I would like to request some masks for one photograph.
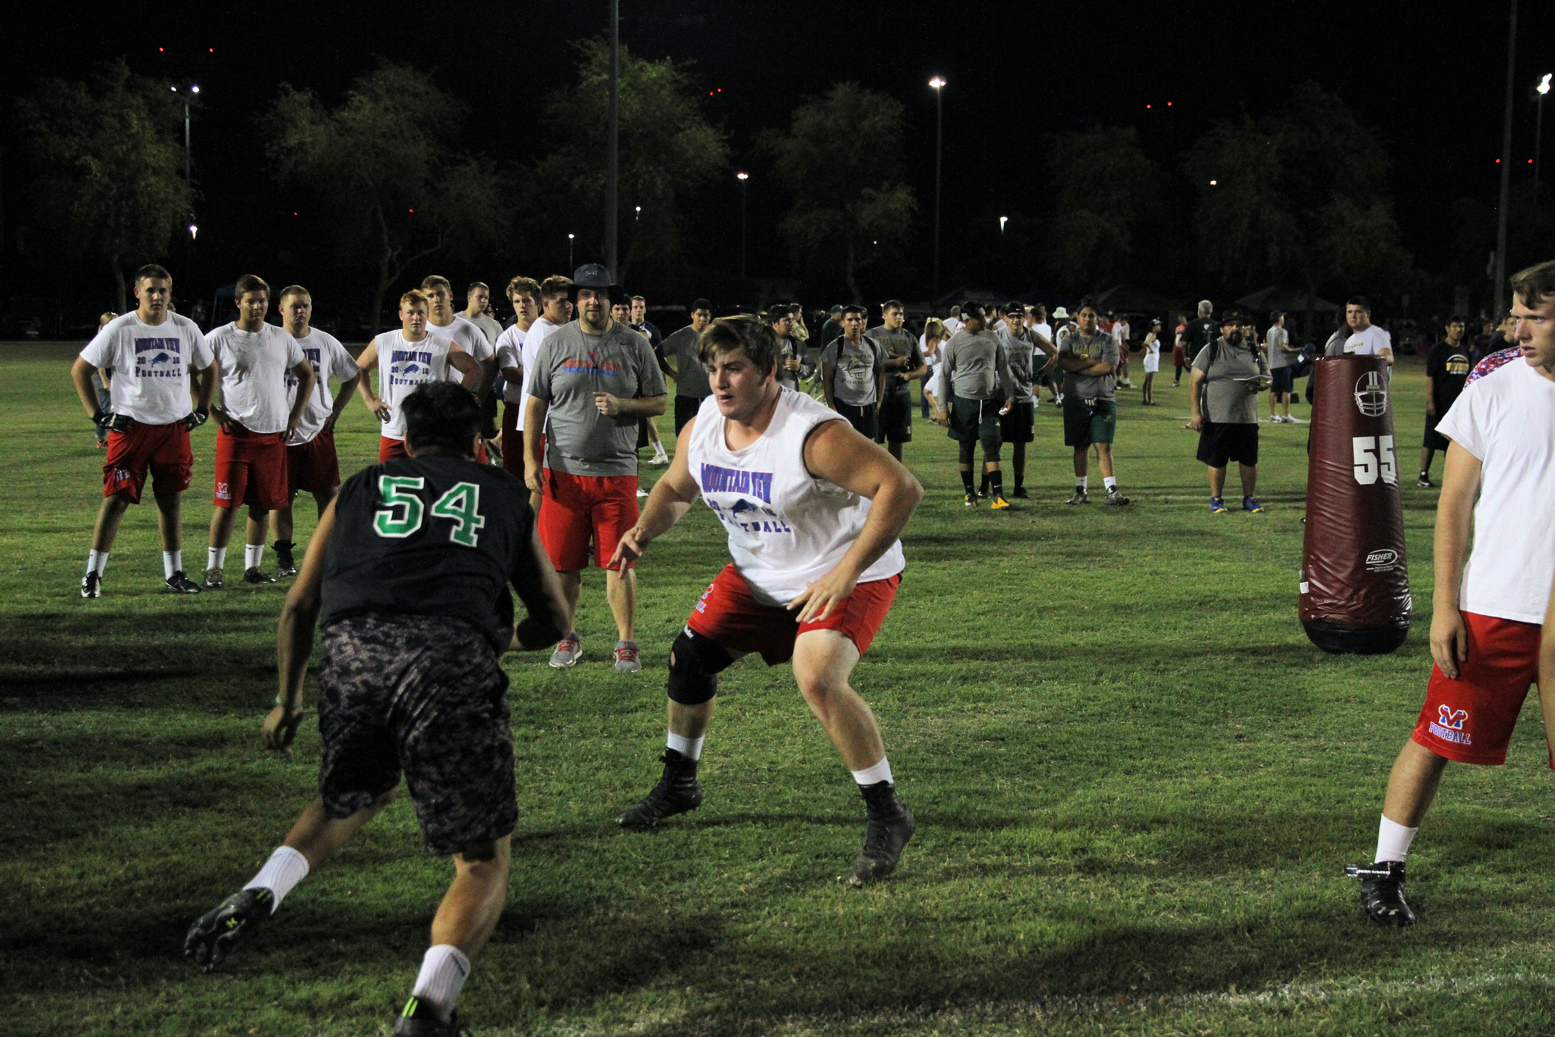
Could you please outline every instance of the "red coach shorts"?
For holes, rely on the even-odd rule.
[[[793,655],[795,641],[800,634],[813,630],[836,629],[854,643],[862,658],[885,620],[902,578],[899,573],[886,579],[857,584],[853,592],[824,619],[798,623],[795,610],[761,604],[754,598],[746,581],[731,564],[725,567],[703,594],[686,623],[695,633],[737,652],[758,652],[769,666],[787,662]]]
[[[1460,665],[1460,677],[1454,681],[1433,665],[1425,702],[1412,737],[1415,742],[1446,759],[1472,764],[1497,765],[1505,762],[1507,747],[1529,687],[1537,681],[1541,625],[1462,612],[1467,629],[1467,660]]]
[[[299,491],[314,493],[328,492],[340,485],[338,460],[332,431],[322,431],[306,443],[287,446],[287,459],[289,499],[296,496]]]
[[[139,503],[148,471],[153,479],[155,492],[180,493],[189,488],[193,462],[188,430],[180,421],[160,426],[136,422],[126,432],[110,431],[103,471],[104,480],[103,497],[126,494],[132,503]]]
[[[1181,368],[1189,366],[1185,349],[1182,345],[1173,346],[1173,360],[1175,367]]]
[[[284,442],[284,433],[256,433],[238,426],[239,432],[230,434],[218,428],[215,468],[214,506],[228,508],[243,504],[265,510],[278,510],[289,506],[287,448]]]
[[[580,476],[557,472],[547,467],[544,472],[544,491],[538,522],[542,543],[555,568],[561,572],[579,571],[587,567],[590,540],[594,545],[596,566],[605,568],[623,534],[634,526],[639,516],[636,494],[639,479],[635,476]],[[635,560],[626,567],[635,568]]]

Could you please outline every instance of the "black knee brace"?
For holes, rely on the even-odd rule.
[[[672,645],[667,686],[668,696],[671,700],[684,705],[699,705],[712,699],[717,693],[717,674],[733,663],[733,658],[723,646],[684,628]]]
[[[977,445],[971,440],[968,439],[959,441],[959,463],[965,465],[969,465],[973,464],[975,446]]]
[[[1002,438],[998,435],[980,439],[980,444],[982,448],[984,463],[998,461],[1002,443]]]

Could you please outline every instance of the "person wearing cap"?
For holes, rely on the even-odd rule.
[[[986,327],[982,306],[970,302],[962,307],[963,326],[941,349],[939,408],[935,418],[959,444],[959,468],[965,491],[964,504],[975,508],[978,497],[973,488],[972,470],[974,449],[981,442],[984,474],[994,511],[1011,507],[1004,497],[999,460],[1001,444],[1001,409],[1008,411],[1013,403],[1014,380],[1003,341]]]
[[[1265,339],[1272,384],[1270,399],[1270,422],[1292,423],[1296,420],[1290,414],[1290,406],[1294,393],[1294,366],[1299,350],[1290,346],[1288,330],[1284,327],[1286,314],[1282,311],[1274,311],[1271,315],[1272,322]],[[1276,415],[1276,404],[1283,404],[1283,413]]]
[[[619,634],[614,651],[617,672],[640,672],[640,651],[634,636],[636,589],[633,563],[607,569],[622,534],[638,521],[637,428],[639,418],[660,416],[666,409],[666,385],[656,357],[646,338],[610,317],[611,302],[624,301],[624,292],[601,264],[586,264],[576,270],[568,292],[577,309],[577,320],[558,329],[539,345],[528,378],[525,424],[525,481],[531,490],[543,494],[538,523],[542,544],[560,577],[570,612],[575,615],[581,591],[581,571],[587,567],[591,541],[596,565],[605,572],[606,596]],[[582,655],[581,640],[575,628],[566,632],[550,659],[552,667],[572,667]]]
[[[1118,490],[1112,453],[1116,424],[1115,373],[1119,349],[1111,335],[1100,331],[1096,306],[1089,299],[1081,301],[1076,329],[1060,339],[1057,365],[1066,373],[1062,398],[1065,445],[1072,447],[1076,489],[1068,504],[1089,504],[1088,485],[1089,450],[1095,447],[1106,490],[1105,505],[1126,506],[1131,501]]]
[[[1014,486],[1011,496],[1017,499],[1030,499],[1024,485],[1027,445],[1033,441],[1038,379],[1055,366],[1056,350],[1044,336],[1026,325],[1027,313],[1020,303],[1012,301],[1005,306],[1006,324],[998,333],[1006,352],[1013,381],[1012,402],[1001,414],[1000,428],[1002,440],[1012,445],[1011,461]],[[1037,354],[1044,356],[1041,362],[1034,360]],[[985,484],[990,476],[984,472]]]
[[[1211,494],[1210,511],[1215,514],[1226,513],[1223,491],[1229,461],[1237,460],[1243,493],[1242,510],[1255,513],[1264,511],[1255,496],[1258,458],[1258,409],[1257,392],[1268,385],[1268,366],[1249,331],[1250,320],[1238,309],[1226,309],[1219,320],[1220,336],[1195,358],[1190,379],[1190,420],[1185,427],[1201,433],[1196,457],[1207,466]]]
[[[1142,364],[1145,375],[1142,391],[1142,406],[1156,406],[1153,398],[1153,380],[1160,367],[1160,338],[1162,331],[1162,322],[1158,317],[1151,321],[1151,327],[1142,343]]]
[[[664,340],[662,351],[667,360],[673,360],[673,368],[662,368],[676,384],[674,422],[677,437],[681,428],[696,414],[702,403],[711,393],[706,370],[698,355],[698,344],[701,335],[711,321],[711,303],[700,297],[689,306],[690,325],[673,333]]]
[[[868,331],[867,336],[879,343],[886,355],[882,365],[886,373],[884,390],[879,403],[876,443],[886,445],[889,453],[898,461],[902,460],[904,443],[911,441],[911,381],[923,378],[928,370],[914,336],[903,327],[905,312],[903,304],[893,298],[882,305],[882,324]]]

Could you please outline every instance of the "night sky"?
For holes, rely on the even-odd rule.
[[[1309,78],[1340,94],[1372,126],[1392,159],[1391,181],[1405,244],[1427,270],[1441,261],[1452,238],[1442,218],[1454,199],[1468,194],[1491,200],[1497,188],[1507,23],[1505,2],[1423,5],[1270,1],[1246,4],[889,3],[869,0],[761,4],[728,0],[622,0],[622,41],[640,56],[695,61],[712,117],[730,131],[733,165],[750,167],[751,249],[777,248],[771,228],[783,206],[752,143],[762,128],[785,126],[797,101],[846,79],[885,91],[906,105],[909,168],[926,228],[933,213],[934,73],[947,78],[944,218],[947,226],[1001,208],[1035,212],[1047,134],[1095,123],[1136,126],[1152,159],[1172,169],[1192,139],[1218,118],[1267,113],[1282,103],[1292,83]],[[194,125],[195,178],[209,200],[264,174],[251,119],[284,81],[314,90],[329,104],[379,57],[421,67],[472,108],[464,145],[501,159],[526,160],[539,148],[539,107],[546,91],[568,83],[575,58],[568,41],[605,30],[607,1],[562,4],[330,4],[125,6],[120,20],[88,20],[71,4],[27,4],[9,13],[11,47],[2,74],[10,97],[45,75],[83,78],[95,63],[124,54],[135,72],[201,84],[203,105]],[[1520,16],[1513,175],[1528,175],[1536,114],[1528,92],[1541,73],[1555,69],[1555,5],[1523,1]],[[16,212],[18,187],[6,177],[7,211]],[[738,214],[733,176],[725,202]]]

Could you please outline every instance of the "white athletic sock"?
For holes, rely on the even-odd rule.
[[[1115,477],[1104,477],[1104,485],[1107,491],[1111,491],[1115,489],[1117,484],[1117,481]]]
[[[656,443],[654,446],[654,460],[667,459],[667,453],[662,443]]]
[[[1082,491],[1088,489],[1088,476],[1075,476],[1076,488]]]
[[[109,552],[93,550],[89,550],[89,556],[86,568],[87,574],[95,572],[101,575],[105,569],[109,556]]]
[[[690,738],[676,734],[672,731],[667,734],[667,747],[676,751],[689,760],[695,761],[699,760],[705,736]]]
[[[208,569],[219,569],[223,568],[227,549],[210,547],[208,550]]]
[[[456,946],[445,944],[431,946],[426,952],[411,996],[433,1004],[445,1013],[452,1011],[463,984],[470,973],[470,961]]]
[[[1382,815],[1380,822],[1377,848],[1374,860],[1379,862],[1388,861],[1404,862],[1419,827],[1409,828],[1394,822]]]
[[[164,571],[165,578],[171,578],[175,572],[182,570],[181,550],[175,551],[163,551]]]
[[[244,556],[245,562],[245,570],[259,568],[261,563],[263,553],[265,546],[264,544],[245,544]]]
[[[876,784],[882,781],[894,784],[891,768],[887,757],[883,757],[877,763],[865,769],[851,772],[856,782],[862,787]]]
[[[259,888],[269,889],[274,895],[272,914],[278,909],[283,899],[310,871],[306,857],[295,849],[287,846],[279,846],[257,874],[245,885],[244,889]]]

